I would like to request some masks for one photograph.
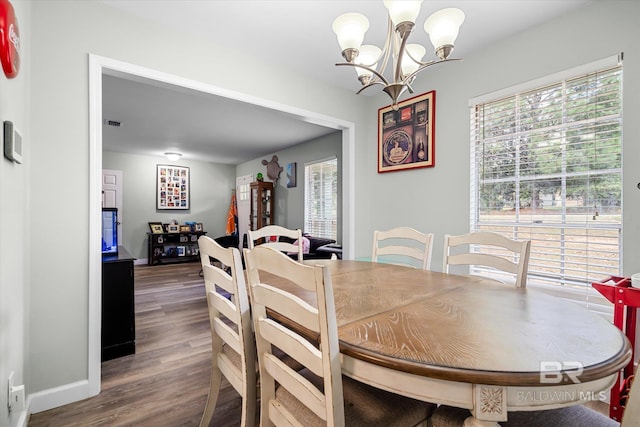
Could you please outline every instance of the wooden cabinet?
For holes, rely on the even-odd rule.
[[[250,184],[250,199],[251,203],[250,216],[250,230],[256,230],[268,225],[273,225],[274,201],[274,190],[272,182],[257,181]]]
[[[147,233],[148,237],[148,265],[180,262],[195,261],[199,260],[198,238],[202,235],[206,235],[206,232],[197,231],[192,232],[164,233]]]
[[[104,361],[135,353],[135,325],[134,302],[134,258],[124,248],[120,246],[117,254],[104,255],[102,265],[102,296],[101,359]]]

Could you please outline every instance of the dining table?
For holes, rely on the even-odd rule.
[[[508,412],[551,409],[604,399],[620,372],[630,361],[632,353],[629,341],[623,333],[605,318],[577,304],[534,289],[520,288],[478,276],[448,274],[392,264],[350,260],[307,260],[306,265],[322,265],[329,269],[333,291],[343,374],[381,389],[428,402],[469,409],[471,414],[464,426],[495,426],[508,419]],[[281,286],[311,304],[315,304],[315,295],[282,281]]]

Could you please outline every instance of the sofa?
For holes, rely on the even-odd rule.
[[[304,254],[303,255],[304,259],[330,259],[332,254],[336,254],[339,260],[342,258],[342,249],[340,245],[336,245],[336,240],[316,237],[306,234],[302,237],[309,240],[309,252]]]

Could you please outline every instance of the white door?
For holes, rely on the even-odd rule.
[[[253,175],[246,175],[236,178],[236,195],[238,215],[238,232],[240,249],[242,248],[243,242],[243,237],[249,229],[250,221],[250,183],[253,182]]]
[[[110,170],[102,169],[102,207],[113,208],[118,208],[118,240],[119,244],[123,244],[122,235],[122,225],[121,227],[123,216],[122,197],[123,185],[122,180],[123,175],[122,171],[116,170]]]

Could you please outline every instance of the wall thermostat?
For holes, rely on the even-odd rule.
[[[4,121],[4,156],[10,160],[18,163],[22,163],[23,159],[23,149],[22,136],[15,128],[11,121]]]

